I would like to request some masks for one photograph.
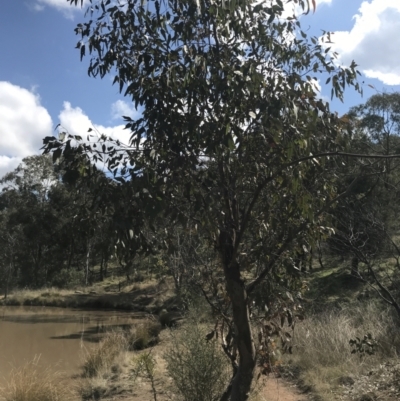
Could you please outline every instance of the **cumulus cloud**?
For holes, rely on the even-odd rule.
[[[89,133],[91,135],[97,133],[112,137],[119,140],[124,144],[128,144],[131,134],[129,130],[124,130],[124,125],[108,126],[108,127],[98,124],[94,124],[81,108],[72,106],[69,102],[64,102],[63,109],[59,115],[59,120],[62,127],[70,134],[83,136],[87,134],[89,129],[93,129],[93,131]]]
[[[81,108],[72,106],[69,102],[64,102],[63,108],[59,115],[60,124],[63,130],[72,135],[80,135],[84,141],[97,142],[96,135],[99,136],[103,134],[108,137],[119,140],[123,144],[128,145],[131,134],[129,130],[124,129],[125,125],[107,126],[96,124],[94,124]],[[97,161],[95,164],[99,170],[107,170],[105,161]],[[119,109],[125,107],[123,104],[119,103]]]
[[[41,105],[40,98],[35,89],[29,90],[5,81],[0,81],[0,178],[17,167],[21,162],[23,158],[35,154],[39,154],[43,138],[54,134],[52,120],[47,110]],[[99,133],[119,140],[125,144],[129,144],[130,130],[124,130],[124,125],[106,126],[93,123],[81,108],[72,106],[70,102],[64,102],[63,107],[58,117],[61,126],[70,134],[84,136],[88,133],[89,128],[94,129],[90,134]],[[115,115],[127,115],[134,117],[138,112],[123,101],[118,101],[113,104],[112,111]]]
[[[400,0],[373,0],[363,2],[354,18],[354,27],[349,31],[340,31],[332,35],[333,47],[340,55],[340,61],[347,65],[354,59],[366,76],[372,78],[376,78],[388,85],[400,85],[400,60],[399,56],[400,42]]]
[[[81,10],[81,0],[78,1],[78,6],[71,5],[69,1],[65,0],[36,0],[33,6],[36,11],[42,11],[46,7],[50,7],[62,12],[68,18],[72,19],[75,12]],[[83,10],[89,4],[89,0],[83,0]]]
[[[133,104],[129,104],[125,101],[121,100],[118,100],[111,105],[111,110],[112,118],[115,119],[120,119],[123,117],[121,116],[126,116],[130,117],[134,119],[138,117],[140,113],[136,110]]]
[[[48,112],[40,103],[40,97],[34,92],[5,81],[0,81],[0,177],[17,167],[23,158],[30,155],[39,153],[43,138],[48,135],[52,135],[52,121]]]

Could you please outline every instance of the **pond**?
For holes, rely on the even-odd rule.
[[[44,307],[0,307],[0,382],[5,382],[13,366],[17,367],[40,356],[40,366],[52,366],[70,376],[79,374],[84,349],[92,346],[99,341],[106,330],[134,325],[141,316],[139,314],[121,311],[80,310]]]

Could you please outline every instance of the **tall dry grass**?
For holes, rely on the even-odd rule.
[[[82,370],[83,370],[81,379],[77,382],[76,391],[80,396],[82,400],[99,400],[110,395],[114,386],[111,383],[123,374],[127,365],[127,352],[129,345],[125,332],[119,331],[114,331],[106,334],[104,338],[97,345],[84,350]]]
[[[5,401],[66,401],[71,399],[71,392],[68,386],[65,385],[60,372],[53,370],[50,366],[44,369],[39,366],[39,358],[36,358],[20,367],[12,369],[9,380],[5,387],[0,388],[0,400]]]
[[[332,389],[338,384],[341,377],[346,376],[354,377],[364,373],[370,368],[389,358],[396,358],[400,349],[400,332],[398,323],[395,316],[389,308],[384,309],[376,303],[370,302],[349,307],[340,311],[333,311],[317,314],[310,317],[296,328],[294,340],[294,354],[284,357],[285,361],[299,368],[301,378],[308,384],[325,400],[333,400]],[[358,354],[352,354],[349,340],[358,337],[362,338],[366,333],[371,333],[372,337],[378,342],[374,355],[367,355],[363,357]]]
[[[116,359],[120,354],[128,349],[128,342],[126,337],[123,332],[109,332],[97,346],[85,350],[83,365],[83,377],[90,378],[99,377],[111,370],[111,369],[114,364]]]
[[[150,346],[155,345],[158,341],[158,337],[161,330],[162,329],[161,324],[153,319],[148,318],[137,324],[130,329],[126,334],[127,342],[128,340],[129,350],[141,350],[149,347]]]

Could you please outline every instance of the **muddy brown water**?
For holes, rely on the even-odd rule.
[[[70,309],[43,307],[0,307],[0,383],[6,381],[13,367],[17,367],[40,356],[40,366],[50,366],[63,372],[70,377],[80,373],[84,348],[89,348],[98,342],[107,330],[131,326],[137,323],[142,316],[122,311],[74,310]]]

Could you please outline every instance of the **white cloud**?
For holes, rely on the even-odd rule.
[[[43,138],[48,135],[52,135],[52,121],[50,116],[46,109],[41,105],[39,96],[33,92],[5,81],[0,81],[0,177],[17,167],[23,158],[30,155],[39,153]]]
[[[111,110],[112,118],[115,119],[121,119],[123,115],[124,116],[127,116],[133,118],[133,119],[138,117],[140,113],[135,108],[133,104],[131,104],[131,105],[126,102],[122,100],[118,100],[111,105]]]
[[[97,140],[95,136],[104,134],[105,136],[117,139],[123,144],[128,145],[131,134],[130,130],[124,130],[125,125],[107,126],[96,124],[95,125],[80,107],[72,107],[69,102],[64,102],[63,110],[59,113],[59,119],[61,127],[68,133],[72,135],[80,135],[84,141],[96,142]],[[99,170],[107,170],[106,162],[97,161],[95,164]],[[88,132],[90,128],[92,131]]]
[[[81,0],[78,0],[78,6],[73,5],[72,6],[68,0],[35,0],[34,9],[38,11],[42,11],[46,6],[54,8],[62,12],[68,18],[72,19],[75,12],[81,10]],[[88,0],[83,0],[83,8],[84,10],[89,3]]]
[[[1,155],[0,156],[0,178],[2,178],[5,174],[14,170],[18,167],[22,160],[22,158],[18,157],[9,157]]]
[[[366,76],[372,78],[376,78],[388,85],[400,85],[400,79],[400,4],[400,0],[373,0],[363,2],[354,18],[355,22],[353,28],[349,31],[343,31],[337,32],[332,36],[333,46],[334,50],[339,53],[340,61],[347,65],[354,59]]]
[[[299,5],[295,3],[289,2],[291,3],[285,3],[284,6],[285,11],[284,12],[282,16],[284,18],[290,17],[294,15],[298,17],[302,15],[306,10],[307,12],[307,5],[305,10]],[[332,0],[316,0],[316,8],[315,12],[317,12],[322,4],[330,5],[332,2]],[[313,5],[311,0],[309,0],[309,6],[310,8],[309,12],[312,13],[314,12]]]
[[[110,126],[106,127],[102,125],[94,124],[80,107],[72,107],[69,102],[64,102],[63,110],[59,114],[60,125],[70,134],[75,135],[79,135],[83,137],[88,134],[91,135],[97,133],[112,137],[119,140],[124,144],[128,144],[131,134],[129,130],[124,130],[125,125]],[[95,129],[89,133],[88,132],[89,128]]]

